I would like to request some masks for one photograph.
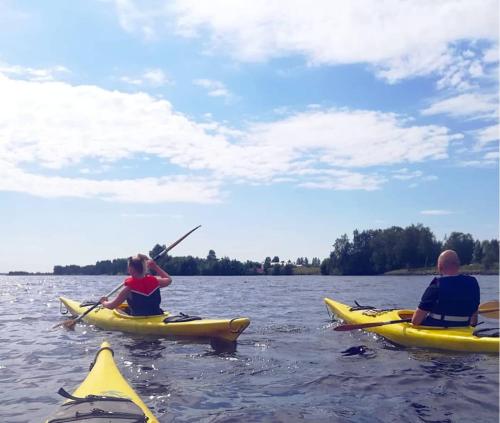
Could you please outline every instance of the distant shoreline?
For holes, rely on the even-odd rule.
[[[384,273],[385,274],[369,275],[332,275],[335,276],[429,276],[438,275],[435,267],[428,267],[426,268],[404,269],[399,269]],[[124,274],[93,274],[55,275],[54,273],[44,272],[11,271],[7,273],[0,273],[3,276],[127,276]],[[473,264],[475,265],[469,265],[461,266],[460,273],[475,275],[499,275],[499,270],[498,265],[489,269],[484,269],[484,266]],[[299,268],[299,271],[290,275],[276,275],[278,276],[308,276],[321,275],[319,268],[310,267],[312,268]],[[258,274],[254,275],[243,275],[246,276],[254,276],[258,277],[263,276],[275,276],[275,275]],[[237,275],[212,275],[215,276],[239,276]],[[206,275],[190,275],[193,276],[208,276]],[[187,276],[185,275],[171,275],[174,276]],[[323,275],[326,276],[333,276],[331,275]]]
[[[432,275],[438,275],[437,269],[434,267],[423,267],[425,268],[405,269],[399,269],[384,273],[383,276],[395,276],[418,275],[423,275],[427,276]],[[489,269],[485,269],[482,265],[475,264],[465,265],[460,267],[460,273],[474,275],[499,275],[499,269],[498,262],[495,266]]]

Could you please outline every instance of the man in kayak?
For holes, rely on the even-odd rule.
[[[446,250],[440,254],[437,265],[438,271],[441,276],[434,278],[424,293],[419,305],[412,318],[412,324],[416,325],[450,327],[476,325],[478,317],[478,309],[480,301],[480,290],[477,280],[471,276],[459,274],[460,261],[456,252],[452,250]]]
[[[158,266],[155,261],[142,254],[138,254],[137,256],[128,258],[128,270],[130,277],[124,280],[124,287],[114,300],[110,301],[105,297],[101,298],[100,302],[105,308],[113,309],[117,307],[126,300],[128,304],[128,314],[135,316],[146,316],[162,314],[163,310],[160,308],[161,300],[160,288],[170,285],[172,281],[170,275]],[[158,276],[154,276],[146,273],[147,269],[153,270]]]

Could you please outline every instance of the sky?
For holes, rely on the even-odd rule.
[[[335,239],[351,231],[423,223],[441,240],[453,231],[471,233],[476,240],[498,238],[499,202],[499,1],[485,0],[377,0],[333,1],[277,0],[146,1],[124,0],[52,1],[5,0],[0,1],[0,227],[3,247],[0,256],[0,270],[51,271],[54,265],[87,264],[148,251],[157,243],[170,244],[194,226],[203,225],[170,254],[204,256],[213,248],[218,256],[263,261],[267,255],[294,260],[298,257],[328,257]]]

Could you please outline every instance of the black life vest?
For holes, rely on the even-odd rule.
[[[160,288],[157,278],[151,275],[147,275],[144,277],[139,279],[131,278],[126,279],[124,284],[130,289],[130,291],[127,297],[127,301],[129,308],[128,313],[134,316],[146,316],[163,314],[163,310],[160,308],[161,300]]]
[[[471,316],[477,311],[479,304],[480,296],[479,285],[474,277],[466,275],[458,275],[454,276],[447,276],[435,278],[433,282],[437,284],[438,290],[438,299],[434,304],[428,317],[424,320],[423,325],[452,327],[469,325]]]

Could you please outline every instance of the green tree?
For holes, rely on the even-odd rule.
[[[328,275],[333,273],[333,270],[331,264],[331,259],[329,258],[325,258],[321,263],[320,267],[320,271],[322,275]]]
[[[346,233],[339,238],[335,242],[333,245],[333,250],[330,255],[330,273],[334,272],[338,272],[340,274],[350,274],[351,270],[351,265],[352,245],[349,240]]]
[[[474,241],[471,234],[467,234],[460,232],[452,232],[445,242],[443,247],[445,250],[450,249],[456,251],[460,259],[461,264],[470,264],[472,260],[473,253],[474,247]]]
[[[152,259],[154,257],[164,250],[167,247],[164,245],[156,244],[149,253],[149,255]]]
[[[275,275],[279,275],[281,274],[281,270],[282,266],[279,264],[277,264],[273,266],[273,269],[272,274]]]
[[[358,232],[356,229],[353,233],[353,239],[351,252],[351,256],[349,262],[349,274],[369,275],[374,273],[370,260],[372,253],[372,241],[376,234],[376,231],[366,231]]]
[[[196,275],[200,274],[197,261],[194,257],[190,256],[189,256],[181,263],[180,270],[182,275]]]
[[[293,270],[294,268],[293,264],[289,263],[287,263],[283,268],[281,274],[286,275],[291,275],[293,274]]]
[[[490,241],[485,240],[482,244],[483,255],[482,259],[482,263],[485,269],[490,269],[494,264],[499,262],[499,245],[498,240],[495,239]]]
[[[478,240],[476,240],[474,244],[474,246],[472,258],[472,263],[476,263],[480,264],[482,262],[483,256],[483,249],[480,241]]]
[[[265,274],[268,274],[269,270],[272,266],[271,263],[271,259],[270,257],[266,257],[264,263],[263,267]]]
[[[208,253],[207,258],[208,261],[216,261],[217,259],[215,251],[211,249]]]

